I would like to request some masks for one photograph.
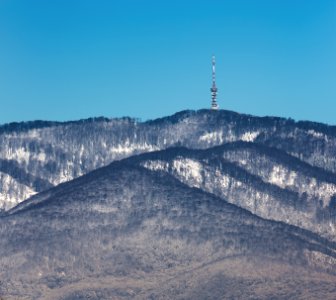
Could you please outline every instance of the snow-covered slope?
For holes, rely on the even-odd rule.
[[[336,212],[335,208],[336,184],[336,178],[334,174],[309,165],[279,150],[256,144],[241,142],[237,142],[203,150],[192,150],[185,148],[172,148],[163,151],[145,154],[130,158],[126,161],[143,166],[153,171],[169,173],[184,183],[192,187],[196,187],[216,195],[267,219],[282,221],[294,225],[310,230],[336,241]]]
[[[32,194],[77,177],[113,161],[140,153],[163,149],[173,146],[185,146],[192,149],[199,148],[207,148],[229,142],[244,141],[267,145],[280,149],[306,162],[336,173],[336,127],[307,122],[296,122],[292,120],[272,117],[261,118],[222,110],[218,111],[201,110],[199,111],[184,111],[165,118],[144,122],[128,118],[116,119],[96,118],[65,123],[36,121],[32,122],[7,124],[0,127],[0,171],[10,177],[2,175],[0,183],[0,209],[6,209],[27,198]],[[13,173],[26,174],[38,180],[23,180],[23,176],[13,176]],[[1,167],[9,162],[15,163],[15,171]],[[324,195],[323,186],[315,188],[317,195]],[[274,177],[281,176],[281,170],[273,169]],[[10,181],[10,187],[6,187]],[[328,195],[334,192],[330,190]]]

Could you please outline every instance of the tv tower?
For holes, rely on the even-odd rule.
[[[217,103],[217,94],[218,90],[216,86],[216,81],[215,66],[216,62],[215,61],[215,57],[213,54],[212,59],[212,87],[210,88],[212,101],[211,104],[211,109],[214,110],[218,110],[219,108],[218,104]]]

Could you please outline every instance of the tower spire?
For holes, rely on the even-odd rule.
[[[211,104],[211,109],[214,110],[218,110],[219,108],[218,104],[217,103],[217,94],[218,90],[216,86],[216,78],[215,67],[216,63],[215,61],[215,57],[213,54],[212,59],[212,87],[210,88],[212,101]]]

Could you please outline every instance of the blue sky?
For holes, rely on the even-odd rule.
[[[35,119],[54,120],[69,120],[103,115],[109,117],[131,116],[146,119],[160,117],[185,109],[209,108],[210,102],[211,68],[211,55],[215,53],[217,61],[217,83],[219,90],[218,100],[221,108],[258,115],[273,115],[318,121],[336,124],[336,0],[205,0],[171,1],[128,0],[112,1],[60,0],[56,1],[34,0],[0,0],[0,123]]]

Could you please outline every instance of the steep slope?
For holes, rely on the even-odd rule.
[[[207,148],[229,142],[240,141],[248,141],[271,146],[282,150],[312,165],[320,167],[336,173],[336,127],[310,122],[295,122],[289,119],[270,117],[255,117],[222,110],[218,111],[200,110],[198,111],[184,111],[165,118],[144,122],[129,118],[115,119],[97,118],[64,123],[39,121],[33,122],[8,124],[0,127],[0,157],[2,161],[15,162],[18,169],[23,174],[28,174],[45,182],[47,187],[50,184],[55,185],[75,178],[115,160],[131,156],[135,154],[164,149],[178,145],[190,148]],[[30,185],[15,179],[10,181],[10,188],[2,191],[1,196],[0,209],[7,209],[28,197],[32,193],[40,191],[34,184]],[[7,176],[2,176],[1,187],[9,182]],[[11,173],[3,172],[12,178]]]
[[[127,298],[150,299],[188,299],[214,297],[267,298],[271,296],[280,298],[290,295],[297,298],[319,298],[332,299],[336,291],[336,245],[310,232],[283,223],[264,220],[215,196],[187,186],[165,173],[158,173],[121,161],[37,195],[14,208],[0,218],[0,264],[1,292],[5,299],[80,299],[84,298],[99,299]]]
[[[210,192],[252,212],[264,218],[281,221],[316,232],[332,240],[336,240],[336,216],[335,212],[336,178],[334,174],[309,165],[279,150],[256,144],[243,142],[238,142],[203,150],[192,150],[184,148],[172,148],[167,150],[145,154],[130,158],[128,161],[145,167],[153,171],[166,172],[192,187],[198,187],[205,191]]]

